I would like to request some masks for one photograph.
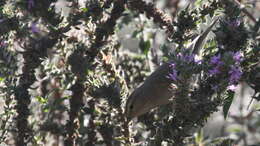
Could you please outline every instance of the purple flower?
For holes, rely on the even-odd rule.
[[[217,55],[216,55],[212,57],[211,56],[210,63],[212,65],[214,65],[214,68],[209,70],[209,75],[215,75],[220,73],[220,67],[224,64],[221,60],[221,55],[219,54]]]
[[[178,58],[182,58],[183,56],[183,54],[182,53],[178,53],[177,56]]]
[[[197,64],[202,64],[203,60],[196,59],[193,61]]]
[[[173,81],[177,81],[178,77],[176,69],[175,70],[176,65],[174,63],[170,63],[169,68],[170,66],[170,72],[167,76],[167,78],[173,80]]]
[[[210,64],[217,64],[221,63],[221,55],[219,54],[216,56],[211,57]]]
[[[243,60],[243,56],[242,56],[241,52],[238,51],[238,52],[231,54],[233,55],[233,59],[238,63],[239,63]]]
[[[34,21],[31,25],[30,30],[31,28],[32,33],[38,33],[39,31],[38,27],[35,25],[37,25]]]
[[[0,47],[7,47],[8,44],[4,41],[1,41],[0,43]]]
[[[172,81],[177,81],[178,77],[177,76],[177,71],[173,71],[170,73],[169,74],[167,77],[169,79],[174,80]]]
[[[239,19],[235,19],[235,20],[228,21],[227,24],[230,26],[228,27],[235,28],[236,28],[240,26],[241,22]]]
[[[209,74],[211,75],[215,75],[220,73],[219,66],[218,66],[214,67],[214,68],[209,70]]]
[[[235,91],[237,87],[236,85],[232,84],[233,85],[229,85],[227,88],[228,90]]]
[[[28,0],[28,8],[29,10],[33,8],[35,5],[35,4],[34,0]]]
[[[174,69],[176,66],[176,64],[174,63],[170,63],[169,67],[172,69]]]
[[[194,63],[197,64],[202,64],[203,60],[201,59],[197,59],[199,58],[194,57]]]
[[[201,64],[201,60],[196,60],[195,58],[195,54],[190,54],[192,55],[179,53],[178,52],[177,56],[180,60],[188,62],[193,62],[197,64]]]
[[[195,58],[195,55],[193,54],[189,55],[185,55],[183,58],[183,60],[189,62],[193,62]]]
[[[231,66],[231,70],[228,72],[230,76],[229,81],[231,84],[237,83],[241,77],[242,75],[242,73],[241,68],[235,66]]]

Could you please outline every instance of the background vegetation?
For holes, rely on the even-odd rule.
[[[0,5],[0,96],[1,105],[0,143],[4,145],[64,145],[68,146],[77,145],[83,146],[100,145],[114,146],[119,145],[178,145],[224,145],[260,145],[260,127],[259,106],[251,104],[246,115],[241,110],[246,109],[245,104],[240,103],[239,115],[227,115],[234,98],[242,98],[243,96],[235,96],[236,87],[240,86],[241,91],[248,87],[252,91],[249,100],[260,101],[260,70],[259,66],[260,52],[260,19],[256,19],[260,16],[260,2],[255,1],[219,0],[198,0],[194,1],[176,0],[155,0],[149,1],[135,0],[9,0],[1,0]],[[176,100],[177,104],[174,111],[171,104],[157,108],[129,123],[124,116],[125,101],[129,95],[160,64],[172,60],[177,66],[178,78],[184,78],[178,84],[180,91]],[[223,115],[231,124],[236,126],[228,130],[224,129],[222,134],[214,137],[208,137],[200,130],[214,112],[223,110]],[[203,48],[200,60],[196,60],[195,56],[185,56],[185,49],[215,18],[219,19],[213,30],[209,35]],[[189,79],[195,74],[204,74],[194,86]]]

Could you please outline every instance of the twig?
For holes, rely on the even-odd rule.
[[[164,12],[157,8],[156,9],[153,3],[147,3],[141,0],[129,0],[128,5],[130,9],[134,10],[138,10],[140,14],[145,12],[148,18],[153,18],[153,21],[158,24],[159,24],[161,28],[165,28],[166,29],[168,34],[170,34],[174,33],[173,25],[172,23],[172,19],[168,16],[166,16]]]
[[[243,13],[249,17],[249,19],[255,23],[257,23],[257,21],[253,15],[247,10],[243,4],[242,4],[237,0],[233,0],[234,3],[240,8]]]
[[[93,43],[91,45],[89,49],[89,50],[86,51],[86,54],[89,58],[89,62],[93,62],[95,58],[98,54],[100,49],[104,44],[105,46],[106,41],[109,36],[110,35],[114,33],[114,28],[116,24],[116,22],[122,15],[125,9],[124,7],[125,1],[126,0],[117,0],[114,2],[114,6],[111,12],[110,18],[106,19],[108,20],[106,21],[96,28],[95,33],[95,39]]]

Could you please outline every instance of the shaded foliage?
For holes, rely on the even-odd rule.
[[[61,1],[45,0],[22,0],[14,1],[8,0],[0,3],[0,97],[4,102],[1,116],[0,143],[11,145],[46,145],[50,144],[63,145],[96,145],[100,144],[111,145],[161,145],[165,143],[172,145],[181,145],[198,144],[204,140],[198,136],[190,136],[196,133],[194,129],[202,127],[213,112],[219,111],[218,106],[223,106],[224,114],[227,118],[229,109],[234,97],[233,87],[242,82],[246,82],[254,91],[253,99],[260,100],[260,81],[259,64],[260,50],[259,33],[260,21],[252,20],[252,16],[235,1],[217,0],[199,1],[191,4],[177,13],[178,7],[171,15],[167,15],[167,9],[161,10],[156,7],[156,2],[148,2],[140,0],[89,0],[84,2],[64,0],[68,12],[57,9]],[[138,122],[133,121],[129,122],[124,115],[125,102],[128,96],[153,70],[152,65],[158,65],[164,62],[173,63],[177,66],[172,71],[172,79],[177,80],[178,90],[174,102],[156,109],[138,118]],[[219,17],[219,21],[213,31],[214,35],[207,40],[200,53],[186,56],[187,44],[193,41],[200,33],[208,22],[213,20],[213,17]],[[135,27],[131,36],[139,41],[139,50],[131,51],[125,49],[118,33],[133,22]],[[158,47],[154,49],[156,32],[159,29],[166,33],[167,40]],[[219,145],[231,144],[235,141],[227,138],[219,138],[209,142],[213,144],[221,141]],[[200,58],[202,63],[196,62],[195,56]],[[242,54],[240,59],[237,53]],[[148,28],[154,30],[149,32]]]

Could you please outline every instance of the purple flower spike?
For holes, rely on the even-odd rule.
[[[229,27],[234,28],[236,28],[240,26],[241,22],[239,19],[234,19],[236,20],[233,20],[229,22],[228,23]]]
[[[167,78],[173,80],[173,81],[177,81],[177,77],[178,79],[177,75],[177,71],[175,69],[176,65],[174,63],[170,63],[169,68],[170,66],[170,72],[167,76]]]
[[[174,63],[170,63],[169,67],[172,69],[174,69],[176,65]]]
[[[193,62],[195,58],[195,55],[193,54],[189,55],[184,56],[184,60],[188,62]]]
[[[201,59],[196,58],[194,54],[194,63],[197,64],[202,64],[203,62],[203,60]]]
[[[197,64],[202,64],[203,60],[196,59],[193,61]]]
[[[177,72],[175,71],[171,72],[173,73],[168,73],[170,74],[166,77],[169,79],[174,80],[172,81],[177,81],[178,77],[177,76]]]
[[[242,73],[241,68],[235,66],[231,66],[231,70],[229,72],[230,77],[229,80],[230,83],[233,84],[238,82],[242,75]]]
[[[212,68],[214,69],[209,70],[209,75],[215,75],[220,73],[219,67],[218,66],[216,67]]]
[[[31,28],[32,33],[38,33],[39,31],[38,27],[35,25],[37,25],[34,21],[31,25],[30,30]]]
[[[221,61],[221,55],[219,53],[217,56],[213,56],[210,61],[210,64],[219,64]]]
[[[181,60],[181,61],[190,62],[195,62],[195,54],[190,54],[192,55],[179,53],[177,54],[177,58]]]
[[[233,54],[233,59],[238,63],[239,63],[243,60],[243,56],[242,56],[241,52],[237,52]]]

